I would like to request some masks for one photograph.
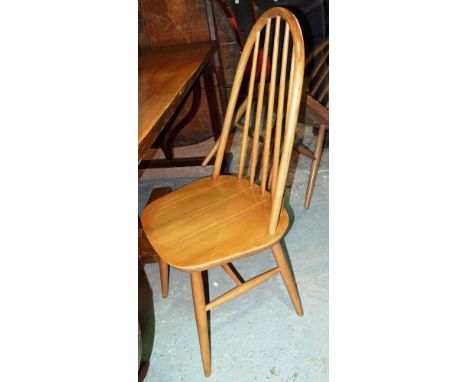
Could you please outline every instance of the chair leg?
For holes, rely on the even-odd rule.
[[[201,354],[204,372],[205,376],[207,377],[211,375],[211,360],[208,327],[208,322],[206,308],[204,289],[203,281],[201,272],[195,271],[191,273],[192,293],[197,327]]]
[[[162,294],[162,298],[167,298],[168,294],[169,284],[169,265],[160,257],[159,259],[160,275]]]
[[[305,208],[309,208],[311,200],[312,194],[317,176],[320,163],[325,135],[326,130],[324,125],[321,125],[316,141],[315,145],[314,154],[314,159],[312,159],[311,168],[309,176],[305,202]]]
[[[298,316],[303,316],[304,313],[302,305],[293,274],[287,261],[283,250],[280,242],[278,242],[272,246],[272,251],[276,261],[277,265],[280,270],[283,281],[288,291],[290,297],[295,309]]]
[[[225,263],[227,264],[223,264],[222,267],[226,273],[230,276],[237,285],[241,285],[243,282],[243,280],[241,280],[236,272],[232,269],[233,267],[234,266],[230,263]]]

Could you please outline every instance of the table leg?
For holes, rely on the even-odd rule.
[[[212,58],[208,64],[206,69],[203,75],[205,85],[205,89],[206,93],[210,116],[211,124],[213,135],[215,143],[221,134],[222,128],[222,123],[220,117],[219,106],[218,99],[216,93],[216,87],[213,80],[213,75],[217,74],[216,73],[216,68],[214,62],[214,58]],[[223,158],[221,174],[227,173],[228,169],[228,163],[226,159],[226,153]],[[218,86],[219,91],[221,91],[221,86]],[[221,94],[220,92],[217,94]]]
[[[140,161],[139,169],[177,167],[196,166],[200,166],[204,160],[204,157],[196,157],[174,158],[171,146],[178,132],[191,120],[199,105],[199,89],[196,87],[200,85],[195,82],[194,93],[194,98],[192,107],[189,113],[176,127],[176,131],[170,133],[168,140],[167,145],[162,144],[160,145],[165,154],[166,159],[153,159]],[[212,57],[207,64],[202,74],[204,82],[210,118],[212,132],[215,142],[220,135],[222,130],[222,124],[223,116],[219,106],[219,102],[223,103],[222,90],[222,86],[219,81],[219,76],[217,76],[218,85],[215,85],[214,76],[217,75],[216,70],[216,66],[214,62],[214,57]],[[226,173],[228,165],[226,157],[223,158],[222,173]],[[210,165],[214,164],[214,159],[208,164]],[[163,136],[161,135],[160,141],[163,142]],[[218,102],[218,94],[220,99]]]

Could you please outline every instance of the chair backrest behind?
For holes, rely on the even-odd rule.
[[[250,158],[250,171],[247,175],[252,187],[255,181],[257,163],[260,157],[262,166],[261,171],[261,194],[267,192],[268,177],[270,170],[270,157],[272,153],[271,176],[271,197],[272,205],[268,233],[274,234],[280,215],[299,111],[304,75],[304,44],[300,26],[294,15],[285,8],[277,7],[268,10],[258,19],[250,33],[242,52],[235,76],[225,118],[212,176],[213,180],[219,177],[223,158],[229,133],[232,123],[241,85],[249,58],[253,57],[248,78],[248,91],[239,166],[238,178],[242,179],[247,155],[249,126],[253,107],[255,119],[254,133]],[[259,146],[262,112],[264,101],[268,55],[272,44],[271,63],[271,79],[266,93],[268,98],[266,119],[263,135],[263,152],[259,154]],[[275,135],[274,140],[273,153],[270,152],[274,109],[276,109]],[[259,83],[255,87],[255,77],[257,66],[257,60],[261,60],[261,71]],[[282,57],[278,57],[279,44],[282,44]],[[261,43],[263,43],[262,58],[258,54]],[[279,86],[276,86],[277,73],[279,73]],[[254,94],[257,101],[253,104]]]
[[[317,45],[311,53],[306,58],[306,66],[309,61],[314,61],[312,72],[308,76],[305,81],[310,87],[310,96],[318,102],[328,109],[329,105],[329,99],[328,101],[329,91],[328,75],[329,73],[328,65],[329,49],[329,39],[328,37]]]

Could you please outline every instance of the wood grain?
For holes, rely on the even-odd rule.
[[[186,95],[212,56],[216,46],[214,42],[205,42],[188,45],[179,45],[147,51],[139,56],[139,110],[138,131],[139,163],[144,155]]]
[[[251,187],[246,179],[239,180],[233,176],[221,176],[215,180],[204,178],[157,200],[146,207],[141,218],[142,225],[148,238],[158,254],[170,265],[187,271],[207,269],[233,261],[241,257],[269,248],[283,236],[288,226],[288,216],[286,211],[282,211],[277,231],[272,235],[268,234],[271,206],[269,194],[261,195],[260,187],[256,185]]]
[[[225,92],[229,91],[240,54],[236,43],[235,35],[226,18],[215,1],[209,0],[139,0],[139,16],[138,33],[139,51],[167,46],[213,40],[210,35],[209,24],[209,7],[214,8],[216,19],[216,29],[219,43],[220,57],[215,57],[218,81],[217,86],[222,97],[223,111],[226,103]],[[204,90],[202,87],[202,95],[199,107],[189,124],[177,136],[175,140],[175,147],[198,143],[211,137],[211,132],[207,104],[203,95]],[[190,105],[191,99],[183,102],[184,106],[179,115],[184,116]],[[181,118],[177,118],[174,122],[176,125]]]

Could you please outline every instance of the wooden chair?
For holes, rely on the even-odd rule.
[[[293,275],[282,247],[281,241],[289,225],[288,213],[283,207],[285,184],[292,151],[302,91],[305,58],[301,29],[295,17],[285,8],[272,8],[258,19],[247,40],[238,65],[218,147],[212,176],[194,182],[149,204],[144,210],[141,217],[142,226],[151,244],[159,255],[163,298],[168,296],[168,275],[169,265],[190,273],[194,306],[204,372],[207,377],[211,374],[211,362],[207,312],[253,288],[278,273],[282,276],[296,312],[299,316],[303,316],[303,309]],[[250,169],[244,178],[244,167],[248,160],[248,124],[244,123],[239,171],[236,176],[220,175],[221,164],[231,126],[242,80],[250,54],[254,51],[249,80],[249,88],[246,106],[246,114],[249,120],[252,111],[257,53],[262,44],[264,55],[268,54],[270,39],[273,39],[271,70],[272,76],[280,75],[274,146],[271,154],[269,144],[272,133],[275,86],[269,84],[267,120],[265,126],[263,151],[259,152],[260,120],[258,106],[250,162]],[[231,262],[260,252],[271,248],[277,267],[247,281],[241,280],[233,270]],[[236,283],[236,287],[210,302],[206,301],[202,272],[220,265]],[[262,105],[265,94],[266,64],[261,68],[257,105]],[[256,184],[255,171],[261,155],[262,167],[260,185]],[[284,38],[280,42],[279,35],[280,26],[284,26]],[[286,73],[289,69],[290,80],[286,87]],[[279,44],[283,45],[281,59],[278,53]],[[266,180],[271,172],[271,189]],[[283,130],[283,118],[285,114],[285,121]],[[271,170],[269,163],[272,155]]]
[[[329,41],[328,36],[323,42],[319,44],[307,58],[306,62],[310,60],[314,60],[314,66],[312,71],[306,80],[306,84],[309,84],[311,90],[308,93],[306,99],[306,119],[310,123],[317,123],[319,129],[315,143],[314,151],[312,151],[302,144],[297,145],[299,152],[307,156],[311,159],[311,166],[305,200],[305,208],[309,208],[313,190],[314,189],[322,154],[326,132],[329,128],[329,98],[328,67]]]

